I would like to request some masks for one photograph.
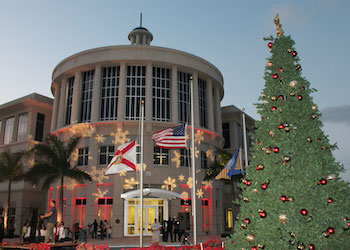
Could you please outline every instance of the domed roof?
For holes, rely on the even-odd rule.
[[[147,31],[149,30],[143,27],[137,27],[133,29],[133,31],[138,30],[143,30]]]

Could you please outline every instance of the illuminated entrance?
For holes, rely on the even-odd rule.
[[[153,189],[149,188],[143,190],[144,195],[143,220],[143,225],[144,231],[143,235],[148,236],[152,236],[151,226],[156,217],[160,223],[168,217],[168,200],[179,198],[182,196],[174,192],[161,189]],[[140,234],[140,213],[139,190],[134,190],[121,195],[121,198],[125,199],[124,204],[124,236],[136,236]]]

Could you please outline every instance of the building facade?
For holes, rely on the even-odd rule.
[[[65,141],[76,133],[83,134],[83,139],[76,154],[76,163],[93,176],[93,183],[78,184],[68,180],[65,186],[64,196],[67,209],[63,215],[66,223],[91,224],[95,218],[99,221],[105,219],[111,224],[113,237],[139,236],[140,228],[138,224],[139,172],[128,172],[113,176],[104,176],[103,172],[118,146],[129,141],[139,141],[140,133],[141,100],[145,102],[144,141],[144,168],[145,178],[144,187],[147,191],[144,211],[145,235],[151,235],[150,226],[156,217],[161,221],[176,216],[180,213],[191,213],[192,199],[197,198],[198,229],[201,234],[215,234],[223,232],[225,223],[219,215],[223,213],[221,204],[222,200],[221,184],[203,180],[206,170],[211,162],[215,148],[223,145],[221,114],[220,102],[224,94],[222,73],[213,65],[200,57],[181,51],[149,45],[154,37],[146,28],[138,27],[129,34],[130,45],[112,46],[93,49],[75,54],[65,59],[57,65],[53,72],[51,89],[54,96],[54,103],[51,130]],[[196,144],[196,168],[198,184],[193,188],[191,182],[189,150],[179,149],[164,149],[156,147],[151,138],[152,134],[163,129],[186,123],[192,126],[190,118],[190,77],[193,77],[194,93],[194,120]],[[52,186],[49,191],[49,200],[58,198],[58,186]],[[191,188],[196,189],[196,197],[191,196]]]
[[[50,133],[50,129],[53,101],[52,99],[38,94],[34,93],[1,105],[0,106],[0,151],[5,150],[10,150],[10,152],[15,152],[28,149],[33,142],[41,142]],[[38,213],[46,209],[46,203],[43,201],[47,195],[47,191],[43,191],[40,187],[21,181],[12,183],[11,196],[11,201],[9,207],[9,221],[14,220],[16,229],[14,233],[19,234],[24,223],[34,213]],[[4,216],[4,210],[7,200],[8,182],[0,182],[0,216]],[[24,161],[25,169],[29,168],[33,162],[32,160]]]

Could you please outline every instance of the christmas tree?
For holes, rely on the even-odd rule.
[[[228,249],[350,249],[350,197],[349,184],[340,179],[339,174],[343,171],[343,167],[335,161],[332,152],[337,145],[331,145],[328,138],[321,129],[323,125],[319,119],[321,115],[311,96],[315,89],[311,88],[309,83],[301,74],[301,67],[294,43],[290,36],[285,36],[277,14],[274,20],[278,32],[276,37],[265,38],[271,55],[266,64],[265,77],[265,87],[257,105],[261,120],[256,122],[256,130],[252,136],[254,141],[250,164],[240,185],[242,189],[240,214],[236,217],[234,234],[228,239],[226,244]]]

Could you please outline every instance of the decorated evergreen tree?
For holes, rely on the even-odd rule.
[[[350,249],[350,197],[349,184],[340,179],[339,174],[344,168],[336,161],[331,152],[337,147],[330,144],[328,137],[322,130],[322,123],[319,119],[321,115],[311,96],[315,89],[311,88],[309,83],[301,74],[301,67],[294,43],[290,36],[285,36],[277,14],[274,20],[278,32],[276,38],[270,37],[265,39],[272,55],[266,64],[265,79],[265,87],[257,105],[261,120],[256,122],[256,129],[253,135],[254,143],[252,150],[251,162],[240,185],[243,190],[240,203],[241,207],[240,213],[236,219],[234,235],[227,239],[227,249]]]

